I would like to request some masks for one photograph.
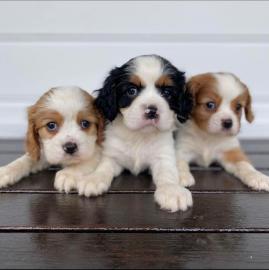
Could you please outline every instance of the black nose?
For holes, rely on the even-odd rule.
[[[76,151],[77,153],[78,148],[77,144],[70,142],[69,142],[65,144],[64,143],[63,148],[66,153],[71,155],[75,153]]]
[[[158,113],[157,115],[158,108],[156,106],[152,105],[150,105],[150,107],[149,105],[145,111],[145,115],[146,119],[154,119],[158,118]]]
[[[233,125],[233,123],[232,119],[226,119],[222,121],[222,125],[224,129],[231,129]]]

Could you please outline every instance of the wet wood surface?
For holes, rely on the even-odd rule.
[[[215,166],[205,169],[193,166],[192,170],[197,184],[191,188],[194,200],[194,207],[185,212],[169,213],[161,210],[154,202],[153,196],[154,186],[149,175],[145,173],[135,177],[126,171],[115,180],[107,195],[89,199],[80,197],[74,192],[68,195],[62,194],[54,190],[53,183],[56,169],[54,168],[32,175],[13,186],[0,190],[0,268],[187,268],[269,268],[269,193],[254,191],[243,185],[239,180],[223,171],[220,167]],[[257,168],[269,176],[269,141],[244,141],[242,145]],[[21,141],[0,141],[0,166],[23,154],[23,145]]]

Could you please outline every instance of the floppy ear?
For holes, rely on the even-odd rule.
[[[110,120],[108,121],[113,121],[116,117],[119,111],[118,105],[117,102],[117,88],[119,83],[122,78],[122,68],[117,67],[112,70],[111,70],[109,75],[106,79],[103,86],[100,90],[96,90],[99,92],[95,102],[95,104],[98,110],[103,114],[104,118]]]
[[[104,140],[104,136],[105,122],[104,118],[101,114],[97,109],[95,109],[97,117],[97,122],[98,120],[97,127],[97,142],[100,146]]]
[[[40,159],[40,149],[39,136],[36,130],[34,117],[35,111],[35,106],[33,106],[28,108],[28,128],[26,136],[26,143],[25,141],[26,146],[26,150],[29,154],[32,160],[37,161]]]
[[[247,99],[246,104],[244,108],[246,120],[250,123],[252,123],[254,120],[254,114],[252,108],[252,98],[250,94],[250,92],[247,86],[245,84],[244,86],[246,91]]]
[[[180,95],[179,108],[177,114],[177,118],[181,123],[185,123],[189,118],[193,108],[193,98],[190,92],[185,88],[183,93]]]
[[[196,96],[199,91],[201,87],[201,83],[199,83],[199,78],[198,80],[196,76],[194,77],[193,77],[188,81],[186,86],[187,90],[188,93],[192,96],[193,106],[196,104]]]

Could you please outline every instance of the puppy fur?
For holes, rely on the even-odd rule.
[[[84,174],[92,172],[96,167],[100,158],[101,149],[99,145],[103,138],[104,120],[94,107],[94,99],[85,91],[77,87],[58,87],[50,90],[46,93],[32,106],[28,110],[28,129],[26,137],[26,154],[8,165],[4,167],[0,168],[0,187],[4,187],[18,182],[21,178],[46,168],[52,165],[60,165],[64,168],[56,174],[55,187],[57,190],[67,192],[76,187],[76,180]]]
[[[80,181],[78,186],[79,194],[87,196],[97,196],[108,190],[114,177],[120,174],[126,168],[136,175],[149,168],[156,186],[155,197],[156,202],[164,209],[171,211],[185,210],[192,205],[192,197],[190,191],[178,185],[179,176],[176,167],[175,151],[173,133],[177,119],[182,122],[186,121],[191,111],[192,103],[191,97],[185,90],[185,75],[166,60],[157,55],[146,55],[132,59],[122,66],[112,70],[104,83],[103,88],[99,90],[96,102],[97,107],[108,121],[106,128],[103,155],[100,163],[95,172],[87,177],[84,181]]]
[[[229,73],[207,73],[194,76],[188,81],[187,86],[188,90],[192,93],[195,105],[191,116],[191,120],[178,131],[176,141],[177,160],[178,170],[181,172],[180,177],[180,183],[184,186],[192,186],[195,182],[189,167],[189,163],[193,162],[206,167],[212,163],[217,162],[222,165],[225,170],[239,178],[244,184],[256,190],[264,190],[269,191],[269,177],[257,171],[253,166],[241,148],[238,138],[236,136],[240,130],[240,123],[243,111],[248,122],[252,122],[254,118],[251,105],[251,97],[248,87],[234,75]]]

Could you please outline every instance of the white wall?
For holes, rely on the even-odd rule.
[[[108,1],[0,1],[0,137],[18,138],[23,137],[26,129],[25,108],[47,89],[57,85],[78,85],[90,91],[100,86],[109,69],[116,65],[120,65],[130,58],[140,54],[156,53],[166,57],[189,75],[209,71],[230,71],[235,73],[250,86],[253,95],[257,121],[252,126],[244,123],[242,137],[269,137],[269,2],[259,1],[179,1],[140,1],[134,2]]]

